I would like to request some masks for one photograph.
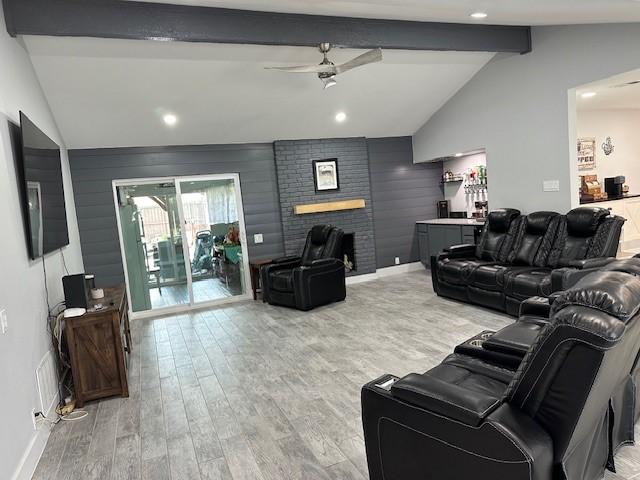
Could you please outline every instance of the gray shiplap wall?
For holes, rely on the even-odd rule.
[[[96,274],[96,282],[100,287],[125,282],[121,258],[111,180],[122,179],[231,173],[239,173],[242,191],[250,259],[271,258],[283,255],[283,241],[273,144],[246,144],[242,145],[225,145],[124,148],[85,150],[70,150],[69,155],[85,271]],[[264,243],[256,245],[253,240],[254,233],[264,233]]]
[[[369,167],[370,171],[377,269],[394,265],[395,257],[399,257],[401,263],[415,262],[419,260],[419,254],[415,221],[437,217],[436,206],[437,201],[444,199],[443,192],[439,184],[442,174],[442,162],[413,164],[412,137],[387,137],[367,140],[369,155]]]

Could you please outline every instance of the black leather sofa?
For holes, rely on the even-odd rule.
[[[331,225],[316,225],[308,233],[304,249],[300,257],[284,257],[274,260],[271,264],[263,266],[260,271],[263,300],[271,304],[291,307],[306,311],[332,302],[341,301],[346,298],[345,275],[345,267],[342,258],[342,247],[343,231]]]
[[[571,288],[558,294],[549,305],[547,321],[516,365],[471,355],[460,349],[425,374],[410,374],[400,379],[387,374],[362,388],[363,423],[370,480],[394,479],[413,480],[428,478],[442,480],[473,479],[548,480],[593,480],[601,478],[606,467],[615,471],[615,452],[619,446],[630,441],[628,435],[633,435],[633,378],[640,346],[640,260],[610,266],[608,271],[589,273]],[[531,302],[525,309],[527,315],[545,314],[544,302]],[[476,338],[479,344],[493,335],[486,332]]]
[[[563,216],[555,212],[536,212],[523,216],[516,209],[503,209],[490,212],[478,245],[453,246],[431,258],[431,272],[434,291],[440,295],[504,311],[512,315],[517,315],[522,301],[533,296],[548,296],[554,292],[563,290],[590,271],[608,263],[615,259],[624,218],[610,215],[607,209],[595,207],[581,207],[572,210]]]

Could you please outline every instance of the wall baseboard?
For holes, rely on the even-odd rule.
[[[373,273],[366,274],[349,277],[346,280],[346,284],[350,285],[370,281],[390,276],[421,270],[425,268],[420,261],[410,263],[381,268]]]
[[[30,480],[46,447],[51,431],[51,425],[47,422],[35,431],[33,436],[22,457],[12,477],[12,480]],[[53,403],[53,407],[46,414],[49,419],[55,410],[55,407],[58,403],[58,395],[56,395],[56,399]]]

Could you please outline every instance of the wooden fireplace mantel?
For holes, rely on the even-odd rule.
[[[365,208],[365,199],[350,199],[352,200],[347,200],[310,204],[298,205],[294,206],[294,213],[297,215],[328,212],[346,210]]]

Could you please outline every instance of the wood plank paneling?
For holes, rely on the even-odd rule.
[[[419,260],[419,253],[415,222],[436,217],[436,202],[444,198],[442,189],[439,184],[442,173],[442,162],[413,164],[412,137],[394,137],[386,138],[368,139],[369,159],[376,250],[377,268],[395,265],[395,257],[399,257],[401,263],[415,262]]]
[[[236,173],[240,175],[250,259],[273,258],[284,254],[281,219],[273,148],[273,144],[247,144],[243,145],[218,145],[70,150],[69,154],[75,199],[85,270],[95,274],[98,287],[124,282],[124,277],[117,228],[115,208],[112,191],[112,181],[116,179],[133,179],[138,178]],[[254,233],[263,233],[265,243],[253,244]]]

